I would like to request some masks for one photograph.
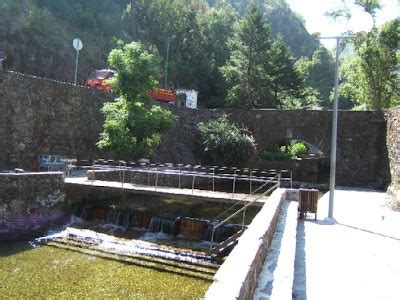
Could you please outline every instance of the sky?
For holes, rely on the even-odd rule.
[[[372,18],[359,7],[355,5],[349,5],[353,17],[349,20],[338,20],[334,21],[325,16],[325,12],[340,6],[342,0],[287,0],[287,2],[293,10],[304,17],[306,27],[309,33],[319,32],[323,36],[335,36],[347,31],[352,30],[353,32],[368,31],[372,28]],[[383,7],[377,14],[377,27],[388,21],[400,16],[400,0],[382,0],[381,2]],[[334,47],[335,43],[333,40],[322,40],[326,47],[330,48]],[[346,3],[354,3],[354,1],[347,0]]]

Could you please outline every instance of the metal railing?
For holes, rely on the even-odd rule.
[[[196,185],[196,180],[203,178],[210,179],[213,192],[216,188],[216,183],[225,180],[231,181],[232,185],[232,199],[234,199],[238,182],[249,182],[249,194],[253,194],[259,191],[260,187],[254,190],[254,184],[259,184],[264,185],[277,177],[277,174],[280,174],[280,181],[285,181],[292,186],[292,175],[290,171],[284,170],[262,170],[245,168],[243,169],[214,166],[209,166],[174,164],[169,163],[165,164],[138,164],[133,162],[117,161],[98,159],[91,162],[86,161],[86,165],[80,166],[81,169],[90,169],[93,173],[96,171],[119,171],[119,179],[122,189],[127,180],[127,173],[133,174],[138,173],[147,174],[147,186],[154,186],[155,192],[159,186],[159,179],[160,175],[178,176],[178,188],[182,188],[182,179],[186,177],[190,177],[192,194],[193,196]],[[134,184],[133,176],[131,175],[130,183]],[[155,181],[152,185],[151,177],[155,177]],[[94,175],[91,182],[94,183]]]
[[[267,194],[280,187],[281,175],[279,172],[277,175],[270,180],[266,182],[255,191],[252,193],[246,196],[247,197],[242,201],[246,201],[246,198],[247,198],[254,195],[255,192],[265,187],[270,183],[275,183],[265,191],[263,193],[259,194],[252,200],[248,202],[241,208],[230,215],[222,221],[213,225],[213,228],[211,236],[211,245],[214,241],[214,238],[215,232],[218,228],[225,224],[234,217],[242,212],[243,212],[243,215],[242,228],[244,227],[245,215],[246,209],[257,201],[261,198],[267,195]],[[239,203],[235,203],[235,204],[223,212],[214,219],[217,219],[223,215],[228,211],[238,204]]]

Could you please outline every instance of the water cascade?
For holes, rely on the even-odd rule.
[[[216,223],[208,220],[185,217],[175,217],[163,215],[156,215],[146,211],[134,210],[123,210],[112,208],[92,207],[88,206],[75,210],[75,213],[80,214],[79,217],[87,221],[100,221],[107,224],[97,225],[103,228],[111,228],[113,232],[116,230],[120,230],[124,232],[130,229],[145,229],[153,233],[162,233],[174,236],[181,236],[204,241],[210,241],[211,239],[213,228]],[[222,242],[242,229],[242,225],[232,224],[227,224],[218,227],[214,233],[214,242]]]

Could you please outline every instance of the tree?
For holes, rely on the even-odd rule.
[[[334,62],[332,57],[326,49],[326,48],[321,45],[316,49],[311,59],[306,58],[304,57],[296,62],[296,69],[300,76],[303,78],[305,86],[309,87],[308,90],[313,96],[318,98],[321,106],[325,108],[331,108],[331,103],[329,99],[331,91],[332,91],[334,82]]]
[[[171,112],[150,103],[146,94],[157,85],[156,77],[158,76],[157,61],[153,55],[144,49],[142,45],[138,43],[133,42],[124,46],[120,49],[115,49],[110,53],[108,61],[111,66],[116,69],[117,73],[111,82],[114,92],[120,95],[114,102],[104,104],[102,111],[106,118],[98,145],[100,149],[114,150],[124,156],[137,158],[145,156],[151,155],[155,147],[160,143],[162,135],[168,131],[174,124],[175,119]]]
[[[201,26],[205,40],[205,51],[210,59],[211,71],[211,75],[198,85],[205,96],[205,106],[209,108],[225,107],[226,89],[225,82],[223,76],[219,70],[220,67],[224,66],[229,58],[229,50],[227,41],[233,37],[234,31],[234,25],[238,19],[238,15],[231,6],[225,3],[221,3],[214,8],[209,9],[202,21],[203,25]]]
[[[342,67],[343,81],[341,85],[341,94],[351,98],[356,103],[368,109],[383,109],[400,104],[400,95],[398,66],[399,62],[400,20],[396,19],[383,25],[379,30],[375,28],[364,36],[359,36],[353,43],[355,50],[355,56],[346,64]]]
[[[272,45],[271,52],[271,66],[269,72],[268,72],[271,77],[273,90],[274,102],[280,105],[282,104],[282,100],[288,98],[293,97],[295,98],[300,96],[300,91],[302,87],[302,83],[295,69],[294,63],[294,59],[290,53],[288,47],[284,42],[282,36],[279,35]]]
[[[231,53],[230,58],[226,65],[220,69],[225,78],[228,89],[227,101],[229,106],[253,108],[262,107],[276,107],[278,103],[274,103],[274,98],[272,94],[272,82],[268,72],[270,65],[270,55],[272,43],[269,25],[265,21],[262,15],[256,6],[252,6],[247,14],[240,22],[236,29],[235,36],[229,41]]]

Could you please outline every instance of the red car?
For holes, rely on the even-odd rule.
[[[111,90],[111,86],[104,81],[111,79],[114,75],[116,71],[109,69],[98,69],[100,70],[95,70],[87,79],[85,83],[85,86],[91,88],[97,89],[105,91],[109,91]]]

